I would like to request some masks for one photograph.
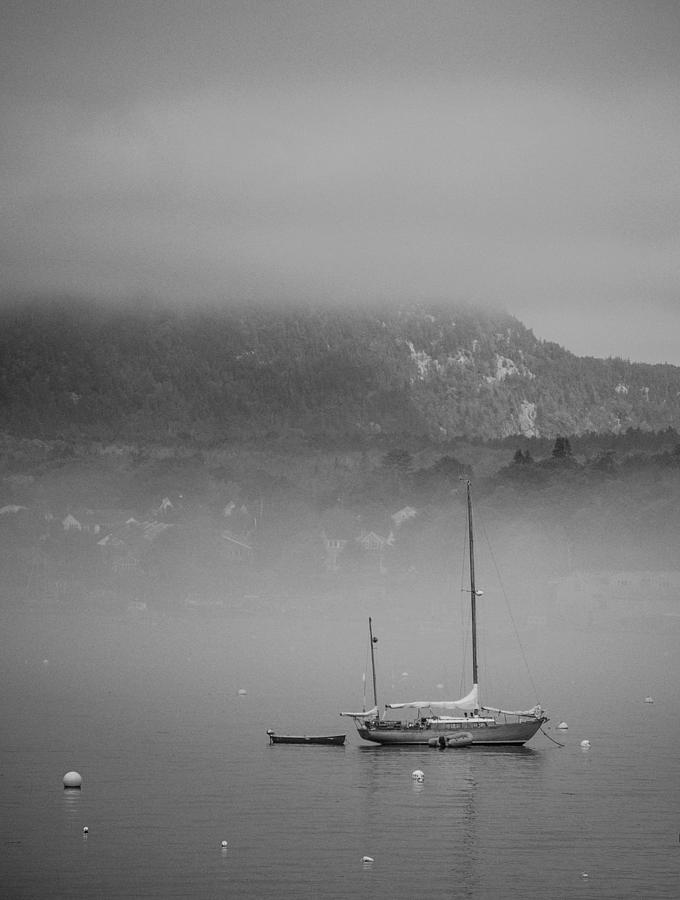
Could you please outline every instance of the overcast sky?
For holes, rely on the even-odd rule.
[[[503,306],[537,334],[583,355],[680,364],[680,3],[675,0],[536,0],[447,0],[443,2],[150,0],[4,0],[0,14],[2,291],[68,291],[103,296],[153,295],[191,302],[205,298],[302,298],[330,302],[373,298],[466,300]]]

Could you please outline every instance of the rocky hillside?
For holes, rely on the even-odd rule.
[[[0,312],[0,429],[10,433],[51,438],[84,435],[94,439],[189,440],[204,444],[282,439],[310,445],[371,439],[406,442],[410,440],[492,439],[510,436],[544,437],[680,427],[680,369],[669,365],[634,364],[621,359],[580,358],[554,343],[537,340],[531,330],[508,313],[441,304],[363,309],[308,307],[269,308],[261,306],[181,309],[153,304],[104,305],[80,300],[54,299],[4,304]]]

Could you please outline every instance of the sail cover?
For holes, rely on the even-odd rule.
[[[399,703],[386,704],[386,708],[395,709],[414,708],[418,709],[425,708],[435,708],[449,710],[458,709],[460,710],[471,711],[479,708],[478,701],[478,686],[475,684],[470,692],[460,699],[453,701],[432,700],[414,701]]]
[[[341,712],[340,715],[355,718],[369,718],[377,716],[379,711],[377,706],[369,710],[364,711],[360,712]]]
[[[507,710],[483,706],[483,710],[494,713],[508,715],[524,717],[531,717],[540,718],[543,714],[543,708],[539,705],[537,705],[532,708],[527,710]]]

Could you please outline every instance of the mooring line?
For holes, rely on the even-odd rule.
[[[560,747],[564,747],[566,745],[557,741],[544,731],[544,730],[541,726],[540,730],[546,737],[558,746]]]

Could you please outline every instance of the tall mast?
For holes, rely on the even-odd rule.
[[[374,654],[374,644],[377,643],[377,638],[374,638],[372,631],[372,620],[369,616],[369,632],[371,656],[372,678],[374,705],[376,708],[378,704],[377,698],[376,677]]]
[[[477,641],[476,616],[476,600],[477,594],[475,582],[474,553],[473,522],[470,481],[466,480],[467,500],[467,510],[469,546],[470,585],[471,605],[472,654],[473,680],[473,684],[478,685]]]

